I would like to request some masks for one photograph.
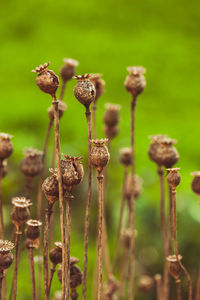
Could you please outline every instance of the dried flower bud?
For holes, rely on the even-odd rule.
[[[119,122],[119,110],[121,109],[120,105],[117,105],[108,103],[105,105],[106,109],[106,110],[104,114],[104,121],[105,125],[109,126],[107,127],[112,127],[116,126]]]
[[[30,215],[29,207],[32,205],[31,201],[23,197],[17,197],[12,199],[13,208],[11,212],[11,217],[12,221],[17,228],[18,228],[24,224],[25,224],[28,219],[29,219]]]
[[[100,96],[105,92],[105,82],[102,78],[102,74],[94,73],[96,74],[91,74],[89,75],[90,81],[94,84],[96,92],[95,102],[96,101],[97,101]]]
[[[130,166],[132,161],[132,153],[131,148],[121,148],[120,151],[120,162],[125,166]]]
[[[94,167],[99,171],[101,171],[107,164],[110,158],[110,155],[108,149],[105,145],[106,142],[108,142],[108,139],[97,139],[95,140],[90,140],[90,142],[94,144],[91,151],[91,162]]]
[[[146,292],[147,292],[151,291],[154,287],[154,279],[151,277],[147,275],[144,275],[140,277],[138,281],[138,287],[141,291]]]
[[[134,196],[135,200],[141,193],[142,189],[142,179],[138,176],[135,175],[134,178],[134,183],[133,188]],[[132,193],[132,178],[130,173],[127,177],[125,184],[125,197],[129,200],[130,200]]]
[[[42,185],[42,189],[45,195],[45,196],[49,202],[49,203],[53,205],[56,200],[58,200],[59,196],[58,180],[56,170],[52,169],[50,169],[50,171],[52,174],[51,176],[47,177],[44,181]]]
[[[171,168],[179,159],[179,155],[176,149],[176,148],[172,145],[176,143],[176,141],[166,137],[166,135],[160,135],[156,136],[151,136],[151,143],[148,152],[150,159],[157,163],[158,165],[162,165],[166,167],[167,168]]]
[[[118,135],[119,131],[118,125],[111,127],[105,126],[104,128],[104,132],[105,136],[109,139],[112,139]]]
[[[61,264],[62,262],[62,243],[60,242],[56,242],[54,243],[56,247],[51,250],[49,254],[49,257],[53,265]]]
[[[115,275],[110,275],[107,282],[104,284],[104,288],[103,299],[104,300],[114,299],[114,295],[119,288],[119,283],[114,276]]]
[[[195,177],[193,179],[191,185],[193,192],[199,195],[200,195],[200,171],[195,171],[197,172],[193,172],[191,175]]]
[[[70,267],[70,286],[71,290],[73,288],[79,287],[77,286],[81,285],[82,281],[82,274],[81,270],[78,266],[74,265],[73,265],[71,266]]]
[[[179,173],[177,172],[181,169],[179,168],[170,168],[172,169],[167,169],[168,172],[169,170],[168,176],[167,174],[167,179],[169,186],[175,187],[178,186],[181,180],[181,177]]]
[[[64,112],[65,111],[67,107],[64,101],[59,101],[58,104],[59,118],[61,118],[63,116]],[[48,114],[50,119],[54,119],[54,107],[52,106],[51,105],[48,109]]]
[[[13,256],[11,252],[11,251],[14,247],[14,244],[12,242],[5,240],[0,240],[0,271],[3,271],[9,268],[13,261]]]
[[[30,148],[24,150],[25,157],[26,158],[22,159],[20,166],[21,171],[25,176],[29,177],[33,177],[37,175],[42,171],[43,167],[43,166],[41,159],[41,155],[44,153],[36,149]]]
[[[39,88],[44,92],[49,94],[53,96],[55,96],[57,89],[59,85],[59,81],[57,76],[56,75],[53,71],[48,69],[49,63],[45,63],[44,65],[41,65],[33,70],[33,72],[37,72],[38,74],[36,80],[36,82]]]
[[[176,255],[171,255],[166,258],[166,259],[168,263],[169,268],[169,272],[172,277],[176,280],[178,280],[180,276],[181,272],[181,265],[180,267],[179,260],[180,262],[182,260],[182,256],[180,255],[178,255],[178,257],[179,261],[178,261]]]
[[[61,67],[60,74],[63,81],[63,82],[67,82],[68,80],[72,79],[72,78],[75,74],[75,67],[79,65],[79,62],[73,59],[69,58],[65,58],[64,61],[64,65]]]
[[[0,159],[2,162],[5,158],[6,159],[12,154],[13,150],[13,145],[11,141],[10,140],[13,136],[8,134],[2,133],[0,133]]]
[[[40,227],[42,226],[42,222],[41,222],[37,220],[33,220],[31,219],[26,222],[27,226],[26,231],[26,236],[29,240],[33,241],[37,239],[39,239],[40,235]]]
[[[146,85],[146,81],[144,75],[146,71],[143,67],[140,67],[136,66],[134,67],[128,67],[127,69],[130,74],[126,77],[125,83],[124,83],[126,88],[128,92],[134,96],[138,96],[141,92],[142,93]]]
[[[61,160],[61,166],[63,182],[65,186],[66,189],[71,188],[75,185],[79,184],[82,180],[84,175],[84,171],[82,163],[80,161],[81,157],[77,157],[73,156],[63,155],[65,158],[65,160]]]
[[[78,81],[74,89],[74,94],[78,101],[84,105],[87,109],[89,107],[92,101],[94,101],[96,94],[95,87],[93,83],[89,80],[89,74],[85,74],[85,75],[74,76],[74,78],[78,80]]]

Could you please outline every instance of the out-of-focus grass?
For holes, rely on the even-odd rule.
[[[163,2],[158,0],[150,1],[115,1],[111,0],[93,1],[46,1],[32,0],[27,2],[19,1],[4,1],[1,5],[0,15],[1,59],[1,69],[0,84],[1,88],[0,131],[12,133],[15,150],[9,161],[10,171],[3,184],[4,201],[7,205],[5,212],[9,221],[10,197],[23,193],[23,177],[18,170],[23,148],[27,146],[42,148],[48,120],[46,111],[51,102],[50,97],[40,92],[35,83],[35,75],[29,71],[45,61],[51,61],[51,67],[58,73],[63,57],[72,57],[80,61],[80,65],[77,69],[77,73],[94,72],[102,72],[106,82],[106,93],[98,103],[98,136],[103,138],[102,117],[105,102],[121,103],[122,108],[121,112],[120,135],[113,141],[109,171],[109,185],[108,197],[114,208],[110,231],[110,244],[112,254],[114,250],[114,238],[120,201],[120,187],[123,171],[118,162],[118,149],[129,144],[129,119],[130,97],[124,89],[123,82],[126,75],[126,65],[144,65],[147,69],[147,87],[143,95],[138,100],[136,122],[136,170],[144,179],[144,191],[136,205],[137,251],[139,262],[138,275],[143,264],[142,272],[156,273],[161,271],[161,250],[159,230],[159,195],[156,168],[148,159],[147,150],[149,142],[148,136],[152,134],[165,133],[179,141],[177,146],[181,157],[179,165],[181,168],[182,182],[178,190],[178,231],[181,251],[189,268],[195,275],[200,245],[196,237],[199,231],[200,209],[196,198],[190,190],[191,171],[199,169],[200,163],[199,149],[200,145],[198,133],[199,119],[199,71],[200,67],[199,54],[200,49],[199,32],[199,3],[189,3],[185,0]],[[85,115],[83,107],[73,97],[73,87],[76,82],[71,81],[68,85],[65,99],[69,105],[61,124],[61,151],[69,154],[86,156],[87,152]],[[84,203],[85,197],[78,196],[73,208],[72,247],[72,254],[79,256],[83,266],[83,239],[84,205],[80,206],[82,211],[77,208],[77,201]],[[24,256],[19,283],[19,296],[21,300],[29,298],[28,266]],[[154,258],[149,264],[145,265],[141,253],[145,253],[146,247],[153,247]],[[93,239],[90,248],[90,261],[95,261],[95,245]],[[86,195],[86,178],[81,188]],[[53,290],[60,287],[58,282],[53,286]],[[144,299],[144,295],[138,294],[138,299]],[[93,211],[97,208],[93,199]],[[77,215],[76,210],[81,213],[82,219]],[[90,278],[92,278],[92,271],[90,267]]]

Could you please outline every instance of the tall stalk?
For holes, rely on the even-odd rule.
[[[0,300],[2,300],[2,281],[3,283],[4,274],[3,270],[1,270],[0,273]]]
[[[48,285],[48,296],[50,296],[50,294],[51,286],[54,274],[56,270],[56,265],[53,265],[53,266],[50,271],[50,275]]]
[[[82,300],[86,299],[87,282],[87,278],[88,258],[88,246],[89,226],[89,221],[90,209],[92,194],[92,174],[91,155],[91,142],[90,144],[91,136],[91,113],[89,107],[86,107],[86,111],[85,113],[87,121],[87,126],[88,146],[88,193],[86,207],[85,223],[84,242],[84,262],[83,281],[83,285]]]
[[[123,300],[125,296],[125,288],[127,273],[128,267],[127,263],[128,261],[128,257],[129,249],[124,243],[123,248],[122,259],[121,263],[120,274],[120,284],[118,294],[118,300]]]
[[[162,289],[162,276],[159,274],[157,274],[153,277],[155,278],[156,286],[156,294],[157,298],[155,299],[160,300],[164,299],[163,298]]]
[[[92,114],[93,128],[93,138],[96,139],[97,137],[96,122],[96,112],[97,108],[96,101],[93,101],[92,106]]]
[[[3,167],[1,159],[0,162],[0,239],[4,239],[4,229],[3,214],[2,196],[2,177]]]
[[[28,250],[29,254],[30,267],[31,271],[32,287],[32,299],[35,300],[36,300],[36,290],[35,275],[34,259],[34,252],[33,254],[34,248],[32,245]]]
[[[16,300],[17,298],[17,286],[18,270],[18,259],[19,247],[20,237],[22,233],[21,234],[20,228],[17,228],[15,235],[15,246],[14,263],[14,273],[13,290],[13,300]]]
[[[180,279],[177,279],[176,282],[177,296],[177,300],[181,300],[182,299],[181,294],[181,283]]]

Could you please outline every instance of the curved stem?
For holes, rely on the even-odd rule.
[[[88,258],[88,245],[89,227],[89,223],[90,207],[92,195],[92,174],[91,155],[91,145],[90,141],[91,137],[91,113],[88,106],[86,109],[87,128],[88,142],[88,191],[86,207],[85,222],[84,241],[84,262],[83,281],[83,285],[82,300],[86,300],[87,282],[87,278]]]
[[[44,247],[43,254],[43,258],[44,282],[44,286],[45,296],[45,300],[48,300],[49,297],[48,292],[48,247],[49,231],[50,217],[52,213],[52,206],[48,205],[48,207],[45,211],[45,217],[44,234]]]
[[[56,265],[52,265],[54,266],[51,268],[49,280],[48,285],[48,296],[50,296],[51,285],[52,283],[54,274],[56,270]]]
[[[58,101],[54,95],[52,103],[54,107],[54,124],[55,138],[55,142],[56,154],[58,179],[59,193],[59,199],[60,219],[61,232],[62,250],[62,284],[63,300],[69,299],[67,297],[65,286],[66,286],[65,275],[66,270],[65,266],[66,256],[66,245],[65,241],[64,214],[63,193],[62,180],[60,158],[60,147],[59,126],[59,116],[58,105]]]
[[[18,260],[19,244],[21,234],[20,229],[21,228],[16,228],[15,242],[15,246],[14,263],[14,273],[13,290],[13,300],[16,300],[17,296],[17,285],[18,269]]]
[[[34,248],[32,247],[31,246],[28,250],[29,254],[30,266],[31,270],[32,286],[32,299],[35,300],[36,300],[36,291],[35,276],[34,258],[34,253],[33,255]]]

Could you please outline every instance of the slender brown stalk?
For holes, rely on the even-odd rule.
[[[32,299],[35,300],[36,300],[36,290],[35,275],[34,259],[34,252],[33,254],[34,249],[35,248],[31,247],[28,249],[29,255],[30,267],[31,271],[32,287]]]
[[[181,294],[181,282],[179,278],[177,281],[176,279],[176,283],[177,295],[177,300],[181,300],[182,299]]]
[[[60,100],[62,101],[63,100],[66,88],[66,81],[62,81],[62,84],[60,92]]]
[[[178,254],[179,254],[178,249],[177,237],[176,220],[176,189],[174,188],[172,188],[172,195],[173,213],[173,231],[174,245],[174,249],[177,261],[178,261],[180,266],[184,272],[187,279],[188,285],[188,300],[192,300],[192,284],[190,276],[187,270],[183,265],[180,260]]]
[[[89,227],[89,223],[90,207],[92,195],[92,174],[91,155],[91,142],[90,144],[91,136],[91,113],[89,107],[87,107],[85,112],[87,121],[87,125],[88,145],[88,191],[86,207],[85,222],[84,242],[84,262],[83,281],[83,285],[82,300],[86,300],[87,282],[87,278],[88,258],[88,245]]]
[[[132,189],[130,201],[130,227],[132,231],[132,233],[130,241],[130,252],[129,256],[130,258],[129,277],[129,300],[134,300],[134,278],[135,274],[134,270],[135,248],[135,237],[134,233],[135,229],[135,225],[134,206],[134,192],[133,188],[134,184],[135,164],[134,145],[134,136],[135,118],[135,114],[136,98],[134,95],[131,104],[131,151],[132,155],[131,168],[131,175]]]
[[[4,274],[3,270],[1,270],[0,273],[0,300],[2,300],[2,281],[3,283]]]
[[[104,209],[103,207],[103,211],[102,230],[102,244],[104,257],[105,263],[105,268],[107,275],[107,279],[112,274],[112,270],[109,251],[108,245],[107,228],[106,224],[105,213]]]
[[[103,237],[102,233],[103,229],[103,176],[102,171],[98,171],[97,179],[98,183],[98,204],[99,208],[98,227],[98,262],[97,271],[98,269],[97,276],[98,281],[97,290],[97,300],[101,300],[102,298],[102,270],[103,248],[103,241],[102,237]]]
[[[43,258],[43,262],[44,280],[44,284],[45,300],[48,300],[48,264],[48,251],[49,247],[48,245],[49,235],[49,231],[50,217],[52,213],[52,206],[50,205],[48,205],[48,207],[45,211],[45,217],[44,234],[44,243]]]
[[[200,300],[200,271],[199,269],[198,276],[196,286],[195,300]]]
[[[4,239],[4,227],[3,216],[3,212],[2,197],[2,163],[0,160],[0,239]]]
[[[65,269],[66,261],[66,249],[65,236],[64,209],[63,196],[62,177],[61,173],[60,156],[60,148],[59,127],[59,116],[58,105],[58,101],[55,95],[52,103],[54,107],[54,120],[55,140],[56,155],[57,163],[58,176],[59,194],[59,199],[60,219],[61,232],[62,250],[62,284],[63,300],[67,300],[66,290],[65,285],[66,287],[65,275],[66,267]]]
[[[13,300],[16,300],[17,296],[17,285],[18,269],[18,260],[19,262],[18,257],[19,247],[20,237],[22,233],[21,234],[20,228],[16,228],[15,239],[15,246],[14,263],[14,273],[13,290]]]
[[[157,274],[153,277],[155,278],[156,286],[156,292],[157,298],[155,299],[160,300],[164,299],[162,297],[162,276],[159,274]]]
[[[128,258],[129,248],[124,245],[123,251],[121,264],[120,271],[120,284],[118,294],[118,300],[122,300],[125,299],[125,286],[127,274],[128,268],[127,264],[128,262]]]
[[[54,274],[56,270],[56,265],[53,265],[53,266],[50,271],[50,275],[48,285],[48,296],[50,296],[50,294],[51,286]]]
[[[97,137],[96,122],[96,112],[97,108],[96,101],[93,101],[92,106],[92,114],[93,128],[93,138],[96,139]]]
[[[26,176],[25,192],[25,195],[26,199],[30,199],[31,189],[32,191],[32,185],[33,177],[29,176]]]
[[[173,230],[172,225],[173,221],[172,220],[173,213],[172,206],[172,193],[170,185],[169,188],[169,209],[168,224],[168,255],[171,255],[172,253],[172,228]]]
[[[117,241],[115,250],[115,254],[113,264],[113,273],[115,272],[118,260],[119,253],[121,241],[121,234],[122,226],[123,216],[125,201],[126,200],[125,195],[125,185],[127,178],[128,173],[128,169],[125,165],[124,171],[123,188],[122,193],[122,197],[120,209],[120,213],[118,226],[117,237]]]

